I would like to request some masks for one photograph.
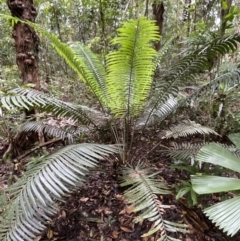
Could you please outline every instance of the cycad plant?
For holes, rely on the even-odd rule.
[[[163,206],[158,198],[159,194],[171,193],[167,184],[159,179],[157,173],[147,168],[141,163],[130,165],[130,153],[135,130],[146,126],[156,117],[162,120],[177,108],[179,104],[177,99],[179,83],[187,77],[192,79],[201,71],[208,68],[208,56],[219,56],[237,48],[237,43],[240,39],[238,35],[234,35],[215,40],[191,54],[184,57],[178,64],[174,63],[169,71],[159,80],[155,81],[154,89],[152,88],[153,76],[167,47],[157,53],[152,46],[153,41],[160,39],[154,22],[143,18],[124,23],[118,31],[118,36],[112,41],[116,50],[106,57],[106,67],[89,49],[79,42],[63,43],[55,36],[44,31],[36,25],[29,23],[48,38],[57,51],[76,72],[80,78],[90,89],[99,102],[106,117],[106,124],[112,132],[118,144],[122,144],[123,150],[119,163],[128,165],[122,171],[121,182],[122,186],[130,186],[125,193],[127,200],[133,204],[132,212],[140,212],[135,221],[137,222],[147,219],[153,223],[152,227],[146,235],[151,235],[157,231],[161,233],[160,241],[176,240],[168,235],[168,232],[186,232],[185,225],[170,222],[162,218]],[[45,157],[31,170],[27,171],[21,179],[5,191],[9,202],[3,209],[4,213],[0,233],[1,240],[33,240],[40,231],[44,229],[44,222],[59,210],[54,203],[55,200],[63,200],[64,195],[74,190],[83,182],[85,174],[103,158],[108,154],[112,154],[120,151],[120,145],[114,146],[91,144],[78,144],[68,146],[55,153]],[[37,109],[53,113],[58,116],[62,116],[74,119],[80,124],[90,123],[93,127],[102,128],[98,126],[99,119],[95,118],[98,113],[86,107],[63,102],[36,91],[27,89],[15,89],[1,99],[1,106],[10,109],[16,108]],[[30,123],[30,127],[25,125],[24,129],[49,131],[49,128],[44,128],[41,122],[39,129],[37,123]],[[117,129],[114,120],[118,120],[121,124]],[[238,72],[230,75],[234,78]],[[57,182],[59,188],[55,188]],[[213,83],[209,88],[213,88]],[[214,83],[218,85],[219,81]],[[203,90],[207,89],[206,85]],[[147,104],[148,108],[144,108]]]
[[[83,181],[90,168],[94,167],[106,155],[118,152],[123,153],[122,158],[119,162],[127,163],[130,146],[133,140],[133,125],[144,107],[150,91],[156,64],[157,53],[152,46],[152,41],[160,39],[154,22],[144,19],[126,22],[119,30],[119,35],[113,40],[113,44],[117,45],[118,49],[107,56],[106,67],[89,49],[79,42],[66,44],[62,43],[53,35],[43,32],[48,36],[56,50],[77,73],[82,81],[87,84],[100,103],[104,112],[109,114],[106,122],[110,124],[118,142],[123,138],[122,146],[89,144],[83,144],[71,145],[43,158],[17,182],[5,190],[5,197],[10,201],[3,208],[3,218],[1,222],[0,236],[2,240],[32,240],[44,227],[44,223],[52,215],[58,211],[55,200],[62,200],[66,194],[76,189]],[[126,197],[130,203],[134,203],[133,212],[142,212],[136,220],[138,222],[147,219],[155,223],[146,235],[150,235],[161,229],[161,240],[175,240],[168,236],[167,231],[185,231],[185,225],[172,223],[162,219],[162,212],[163,206],[156,195],[170,193],[168,186],[165,182],[158,180],[152,172],[140,164],[135,167],[131,165],[123,170],[122,185],[134,185],[127,192]],[[43,111],[51,112],[57,116],[68,117],[83,125],[89,124],[93,127],[98,127],[95,119],[97,112],[85,107],[60,101],[34,90],[26,89],[14,89],[6,96],[1,99],[2,106],[10,110],[17,108],[31,109],[36,108]],[[52,131],[42,123],[31,122],[22,125],[22,130],[41,130],[47,132]],[[118,134],[111,123],[115,118],[123,121],[123,135],[118,138]],[[55,131],[51,133],[64,135],[64,133]],[[123,152],[119,151],[123,146]]]

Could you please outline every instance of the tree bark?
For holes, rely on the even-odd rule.
[[[40,82],[39,75],[38,58],[39,42],[39,38],[37,34],[34,29],[25,23],[17,22],[13,27],[12,36],[14,39],[15,43],[14,43],[16,51],[16,62],[19,69],[22,82],[22,84],[34,84],[34,88],[40,90]],[[32,0],[7,0],[7,4],[12,16],[26,21],[35,22],[35,20],[37,13]],[[25,133],[21,132],[12,137],[9,141],[9,147],[6,153],[8,155],[9,153],[15,156],[19,154],[19,149],[25,149],[37,141],[41,143],[45,141],[41,132],[39,132],[37,136],[36,133]],[[38,112],[37,110],[28,111],[26,109],[24,112],[25,117],[34,114]]]
[[[38,36],[33,28],[26,24],[18,22],[14,25],[12,33],[12,37],[13,37],[15,41],[16,55],[16,62],[20,71],[22,82],[23,84],[34,83],[36,89],[40,89],[40,82],[38,72],[38,56],[39,40]],[[37,13],[32,0],[7,0],[8,7],[13,17],[17,17],[23,20],[34,22],[36,17]]]
[[[152,5],[153,9],[153,13],[155,20],[156,18],[156,23],[159,29],[159,33],[161,37],[162,34],[163,26],[163,22],[164,20],[163,15],[165,10],[164,7],[163,2],[155,1],[154,2]],[[155,45],[156,50],[159,51],[161,47],[161,41],[158,41]]]

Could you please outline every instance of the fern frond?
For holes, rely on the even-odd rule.
[[[105,69],[102,63],[94,53],[92,53],[90,49],[89,49],[81,43],[79,42],[71,42],[70,41],[69,46],[74,54],[74,63],[79,63],[77,64],[79,65],[75,66],[70,65],[75,71],[77,67],[77,72],[81,78],[82,81],[87,84],[98,99],[103,105],[106,105],[108,101],[108,96],[106,86],[106,74]],[[68,57],[63,56],[65,60],[69,63],[71,61],[66,58]],[[62,55],[59,51],[58,49],[58,52]]]
[[[155,64],[158,66],[159,66],[162,59],[166,54],[170,47],[172,46],[172,42],[175,37],[176,36],[173,36],[169,38],[157,53],[157,55],[155,59],[154,60]]]
[[[92,123],[94,124],[92,120],[88,117],[88,113],[98,114],[99,112],[89,108],[85,106],[77,105],[59,100],[56,99],[36,90],[28,89],[17,88],[9,91],[10,96],[5,96],[0,99],[0,103],[2,103],[2,106],[9,110],[17,108],[26,109],[30,109],[37,108],[43,111],[50,112],[57,116],[66,117],[70,118],[75,121],[77,121],[83,124],[87,124]]]
[[[153,227],[146,233],[142,237],[148,236],[160,230],[161,230],[161,238],[158,240],[172,240],[168,238],[167,231],[175,231],[186,232],[186,226],[182,224],[171,223],[167,221],[163,220],[162,213],[163,215],[163,206],[157,195],[162,195],[171,193],[166,183],[155,176],[159,173],[152,174],[152,170],[145,168],[144,169],[142,164],[141,164],[134,167],[128,167],[123,170],[123,175],[120,181],[122,186],[131,186],[125,191],[124,195],[130,204],[131,203],[134,207],[132,212],[137,212],[141,211],[141,213],[135,218],[134,222],[140,222],[146,219],[154,223]]]
[[[151,109],[155,109],[158,104],[159,103],[163,102],[162,99],[173,87],[182,83],[183,83],[187,78],[188,82],[193,81],[195,77],[205,70],[208,70],[209,66],[209,58],[214,58],[227,53],[233,51],[237,50],[237,45],[240,41],[240,34],[233,34],[235,35],[220,37],[221,38],[216,38],[212,40],[208,43],[184,57],[175,64],[172,65],[169,70],[162,78],[162,82],[157,85],[155,87],[158,91],[158,99],[153,99],[154,103]],[[161,86],[163,81],[165,83],[163,89]]]
[[[152,84],[152,78],[155,68],[154,59],[156,56],[156,52],[150,43],[150,41],[159,39],[157,28],[154,22],[142,18],[137,20],[133,20],[125,23],[119,30],[119,35],[111,42],[120,46],[119,50],[111,53],[107,56],[107,88],[111,99],[109,106],[114,114],[118,117],[129,117],[138,115],[142,109]]]
[[[211,94],[219,88],[221,84],[225,84],[229,86],[229,87],[236,86],[240,84],[240,69],[238,69],[224,74],[220,76],[208,83],[201,87],[194,93],[186,99],[187,100],[182,101],[181,105],[184,103],[188,102],[191,100],[196,100],[200,96],[204,94],[210,93]]]
[[[26,122],[18,127],[19,130],[25,132],[33,131],[36,132],[41,131],[45,134],[49,136],[55,137],[59,137],[63,139],[67,139],[71,144],[73,141],[73,137],[77,135],[81,134],[80,130],[76,130],[63,128],[56,126],[54,126],[40,122]]]
[[[76,189],[82,184],[89,169],[97,165],[97,161],[105,158],[107,155],[115,153],[119,150],[117,146],[90,144],[84,144],[70,145],[52,154],[42,158],[42,161],[30,169],[25,172],[21,179],[16,183],[9,187],[5,191],[9,199],[9,201],[2,215],[3,219],[0,224],[0,239],[3,241],[10,241],[33,240],[40,232],[44,230],[46,221],[59,210],[55,200],[62,200],[68,194]]]
[[[205,135],[213,134],[217,135],[219,134],[212,129],[208,127],[203,126],[193,121],[187,120],[189,121],[184,121],[183,123],[176,125],[170,127],[168,132],[167,130],[165,134],[161,138],[163,139],[168,138],[166,139],[173,138],[175,139],[181,137],[186,137],[190,135],[198,134]]]
[[[178,103],[177,99],[172,96],[169,96],[169,99],[168,99],[157,108],[156,109],[152,109],[152,111],[151,113],[147,107],[146,110],[139,119],[136,124],[137,128],[148,126],[148,127],[154,125],[155,123],[159,123],[162,121],[171,113],[178,107]]]
[[[197,154],[203,145],[207,143],[198,143],[194,144],[187,142],[183,142],[179,143],[173,142],[173,146],[171,149],[162,151],[165,153],[169,156],[175,160],[192,161],[192,159],[196,157]]]

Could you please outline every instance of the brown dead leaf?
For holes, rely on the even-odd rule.
[[[81,202],[85,202],[89,200],[89,198],[87,197],[84,197],[80,198],[80,200]]]
[[[67,216],[65,211],[63,210],[62,209],[61,216],[62,218],[66,218],[66,216]]]
[[[122,226],[120,226],[121,230],[125,231],[123,232],[132,233],[134,231],[126,227]]]
[[[119,194],[116,194],[115,197],[117,200],[123,200],[124,199],[123,195]]]
[[[129,214],[133,211],[135,207],[132,205],[127,205],[126,207],[125,205],[125,210],[127,214]]]
[[[49,229],[47,231],[47,235],[48,239],[51,239],[53,236],[53,230]]]
[[[118,238],[118,232],[117,231],[113,231],[112,233],[112,237],[116,239]]]
[[[102,193],[106,196],[108,196],[110,194],[111,190],[103,190]]]
[[[104,214],[108,215],[114,213],[108,208],[104,208]]]

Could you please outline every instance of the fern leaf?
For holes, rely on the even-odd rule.
[[[212,129],[208,127],[203,126],[193,121],[187,120],[189,121],[183,121],[185,122],[177,125],[175,125],[170,127],[166,134],[161,137],[163,139],[168,138],[166,139],[173,138],[175,139],[181,137],[186,137],[190,135],[198,134],[205,135],[213,134],[217,135],[219,134]]]
[[[153,61],[156,56],[156,52],[151,46],[150,41],[159,39],[156,26],[154,22],[143,18],[131,21],[124,23],[123,27],[119,29],[119,35],[112,42],[121,46],[119,50],[111,53],[107,56],[107,88],[111,99],[109,106],[114,114],[118,117],[126,117],[135,116],[139,114],[148,96],[152,81],[152,76],[155,69],[155,65]]]
[[[158,90],[158,98],[153,100],[152,109],[156,109],[156,105],[165,101],[161,98],[167,94],[171,94],[172,87],[184,83],[185,79],[189,81],[193,81],[195,77],[201,73],[201,71],[208,70],[209,66],[209,58],[214,58],[227,53],[233,51],[237,50],[237,45],[240,41],[240,34],[233,34],[233,35],[216,38],[204,45],[200,48],[189,54],[184,57],[175,64],[172,65],[167,73],[162,77],[162,81],[154,87]],[[161,88],[163,81],[164,83],[164,88]]]
[[[45,134],[54,137],[59,137],[63,139],[68,139],[69,143],[72,143],[73,141],[73,137],[80,134],[81,133],[79,130],[67,129],[66,128],[64,129],[60,127],[47,124],[39,122],[26,122],[18,127],[19,130],[25,132],[33,131],[36,132],[41,131]]]
[[[40,162],[32,168],[26,171],[20,180],[5,190],[10,200],[3,213],[4,218],[0,224],[0,239],[3,241],[28,240],[32,240],[45,228],[44,223],[54,214],[56,214],[59,209],[54,199],[61,200],[68,194],[76,189],[82,184],[89,169],[97,165],[97,161],[103,159],[108,155],[118,152],[117,146],[112,146],[92,144],[78,144],[68,146],[46,157],[43,157],[41,162]]]
[[[183,142],[179,143],[179,144],[174,142],[173,144],[173,148],[169,150],[164,150],[163,152],[167,154],[169,156],[175,160],[188,160],[188,161],[195,157],[201,148],[205,143],[193,144],[187,142],[185,143]]]
[[[201,87],[194,93],[185,100],[184,99],[180,105],[184,105],[183,104],[192,100],[196,101],[198,97],[199,97],[204,94],[210,93],[211,94],[219,88],[221,84],[225,84],[229,86],[229,87],[234,86],[236,86],[240,84],[240,69],[238,69],[224,74],[220,76],[208,83]]]
[[[74,54],[74,67],[72,63],[70,66],[75,70],[77,69],[77,73],[78,73],[82,81],[87,84],[98,99],[102,104],[106,105],[108,101],[108,96],[106,86],[106,76],[105,69],[103,65],[96,55],[91,52],[88,48],[81,43],[79,42],[71,42],[70,41],[69,46]],[[69,61],[66,56],[63,56],[66,61],[67,59],[70,63],[70,59]]]
[[[144,237],[148,236],[160,230],[161,230],[162,237],[167,236],[167,231],[170,230],[170,226],[172,226],[172,231],[174,228],[179,231],[187,227],[185,225],[181,225],[178,227],[174,224],[167,223],[167,226],[164,222],[162,215],[163,206],[157,195],[169,194],[171,193],[166,183],[158,178],[154,177],[159,173],[152,174],[152,170],[145,168],[141,164],[134,167],[128,167],[123,170],[123,175],[121,178],[121,186],[131,186],[125,191],[124,195],[130,204],[134,205],[133,212],[137,212],[141,211],[142,213],[137,216],[134,221],[136,222],[140,222],[146,219],[154,223],[153,227],[145,234],[141,236]],[[168,240],[166,239],[159,239],[162,240]]]
[[[43,111],[50,112],[58,116],[71,118],[72,120],[77,121],[83,124],[87,124],[92,123],[94,124],[92,120],[88,117],[87,113],[99,113],[99,112],[84,106],[79,105],[75,105],[71,103],[61,101],[51,97],[36,90],[28,89],[17,88],[9,91],[10,96],[5,96],[0,99],[0,103],[2,103],[2,106],[10,110],[17,108],[21,108],[30,109],[37,108]]]

